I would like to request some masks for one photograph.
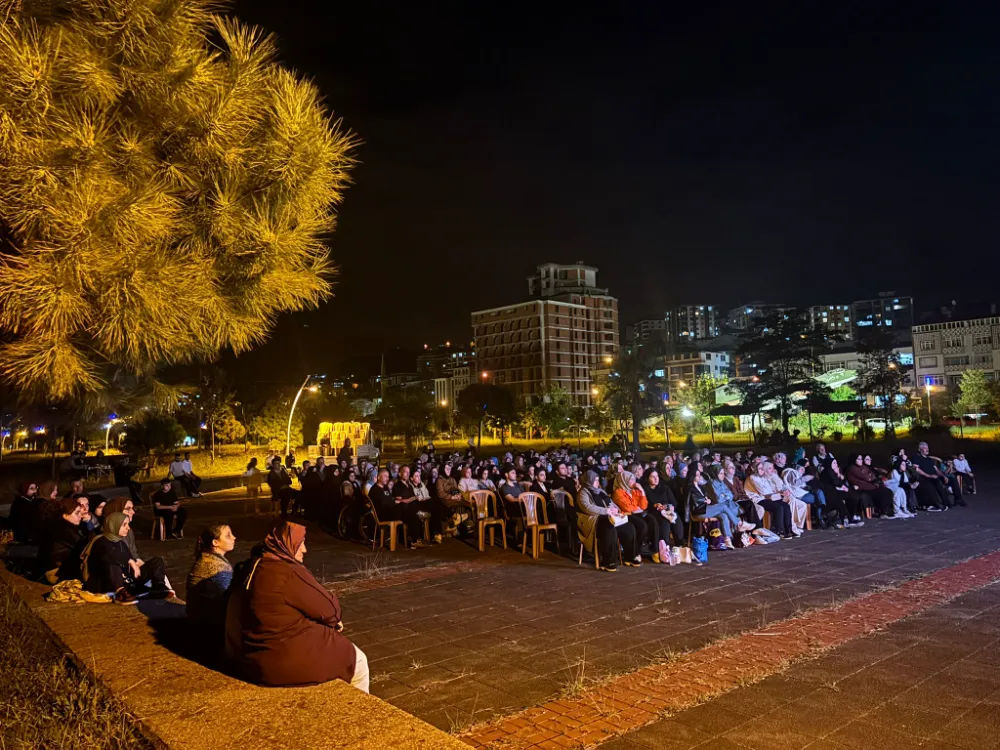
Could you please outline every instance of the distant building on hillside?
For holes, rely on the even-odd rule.
[[[809,307],[806,312],[812,329],[819,329],[825,332],[839,335],[846,339],[853,338],[854,330],[851,311],[851,305],[845,304],[836,304],[832,305],[816,305]]]
[[[996,306],[990,306],[991,314],[981,317],[944,320],[917,325],[912,328],[916,384],[917,388],[934,387],[945,387],[952,395],[964,372],[970,369],[984,370],[989,380],[995,381],[1000,371],[1000,317],[996,313]]]

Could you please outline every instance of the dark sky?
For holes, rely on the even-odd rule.
[[[915,295],[918,308],[946,298],[991,299],[996,281],[1000,178],[1000,3],[754,2],[664,4],[616,2],[594,10],[542,2],[332,3],[327,0],[237,0],[235,15],[278,34],[283,62],[316,80],[332,109],[365,141],[331,247],[341,271],[336,297],[317,312],[284,317],[273,342],[240,362],[295,372],[330,366],[338,357],[469,336],[469,311],[518,301],[527,293],[524,279],[538,262],[583,260],[600,268],[599,282],[620,299],[623,321],[682,302],[734,305],[753,299],[800,304],[845,302],[888,289]]]

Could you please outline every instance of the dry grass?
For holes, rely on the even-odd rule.
[[[4,583],[0,583],[0,728],[0,748],[14,750],[41,748],[77,748],[84,749],[119,748],[136,749],[153,747],[136,729],[133,719],[121,704],[77,669],[56,644],[45,627]]]

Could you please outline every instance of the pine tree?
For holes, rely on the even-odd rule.
[[[335,225],[333,208],[344,196],[354,141],[324,109],[317,87],[277,64],[275,39],[216,13],[215,0],[25,0],[15,3],[0,3],[0,79],[0,325],[5,342],[0,355],[2,371],[21,391],[53,399],[81,399],[130,378],[149,383],[161,366],[214,357],[222,348],[242,352],[264,341],[279,313],[313,307],[330,294],[333,270],[324,241]]]

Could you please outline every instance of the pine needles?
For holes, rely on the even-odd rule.
[[[346,191],[356,139],[330,117],[315,86],[276,64],[276,40],[217,13],[217,3],[206,0],[26,0],[5,6],[0,39],[0,225],[5,251],[0,257],[0,328],[8,334],[0,355],[0,371],[26,393],[53,399],[77,399],[103,390],[114,372],[148,378],[160,366],[213,357],[227,347],[239,353],[263,342],[280,313],[313,307],[330,294],[334,269],[325,243],[334,226],[334,210]]]

